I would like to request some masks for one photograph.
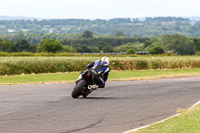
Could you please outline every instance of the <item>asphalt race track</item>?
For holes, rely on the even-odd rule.
[[[106,84],[106,88],[95,91],[85,99],[82,98],[76,99],[71,98],[71,92],[74,84],[70,83],[66,84],[59,84],[15,85],[7,86],[9,85],[0,85],[0,133],[119,133],[149,124],[166,118],[175,114],[178,108],[188,108],[200,100],[200,77],[184,77],[180,78],[176,78],[152,80],[116,82],[109,82]]]

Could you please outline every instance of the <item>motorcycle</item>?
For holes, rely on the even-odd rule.
[[[93,69],[89,69],[91,70],[86,70],[80,73],[78,80],[77,79],[76,83],[75,87],[74,87],[72,92],[71,95],[73,98],[77,98],[82,95],[85,98],[93,91],[97,89],[98,87],[95,83],[94,78],[94,74],[99,74]]]

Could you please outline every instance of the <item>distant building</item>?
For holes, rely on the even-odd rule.
[[[195,25],[196,22],[189,22],[189,23],[191,26]]]
[[[29,29],[22,29],[23,32],[27,32],[31,30]]]
[[[7,31],[10,33],[17,32],[13,29],[8,29]]]
[[[139,51],[137,52],[136,53],[136,54],[141,55],[146,55],[150,53],[147,51]]]

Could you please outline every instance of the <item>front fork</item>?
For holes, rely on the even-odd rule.
[[[81,81],[82,77],[82,75],[81,73],[75,82],[77,84]]]

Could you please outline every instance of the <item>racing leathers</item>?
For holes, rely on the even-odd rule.
[[[107,62],[100,60],[96,60],[91,63],[87,65],[88,71],[92,72],[93,73],[95,82],[99,88],[103,88],[105,87],[105,83],[107,80],[109,73],[109,64]],[[94,70],[96,71],[93,71]]]

